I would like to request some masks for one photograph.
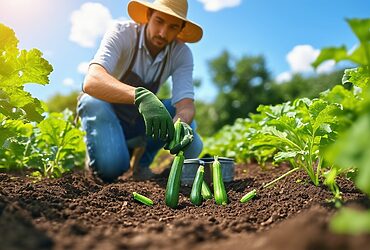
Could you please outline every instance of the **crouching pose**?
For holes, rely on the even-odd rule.
[[[187,19],[187,13],[188,5],[186,0],[156,0],[152,3],[144,1],[133,0],[128,3],[128,13],[132,20],[116,23],[104,36],[99,48],[90,65],[82,87],[84,93],[78,101],[77,111],[81,119],[83,128],[86,132],[86,142],[89,161],[88,165],[98,177],[105,181],[113,181],[129,169],[131,156],[134,148],[144,148],[133,178],[142,179],[148,179],[154,176],[149,167],[158,151],[167,144],[167,150],[169,143],[174,137],[174,123],[179,117],[182,122],[182,129],[193,134],[193,141],[189,144],[181,147],[174,145],[173,150],[183,150],[186,158],[197,158],[203,149],[202,141],[196,132],[193,78],[193,55],[186,42],[193,43],[200,40],[203,33],[201,27]],[[160,87],[171,75],[172,81],[172,98],[167,100],[159,100],[156,94]]]

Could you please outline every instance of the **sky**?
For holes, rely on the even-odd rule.
[[[334,62],[328,61],[321,65],[315,73],[310,65],[315,59],[322,48],[345,45],[349,49],[354,48],[358,42],[346,22],[346,18],[370,18],[370,0],[189,0],[188,18],[203,27],[204,34],[202,40],[194,44],[188,44],[194,55],[194,78],[201,80],[202,84],[196,91],[196,98],[205,101],[212,101],[217,94],[210,75],[209,61],[217,57],[226,49],[236,60],[244,56],[264,56],[269,70],[273,78],[280,82],[288,81],[293,73],[313,74],[329,72],[334,69]],[[80,90],[89,63],[95,54],[105,30],[116,20],[128,20],[127,7],[128,0],[97,0],[93,1],[79,0],[0,0],[0,22],[13,29],[20,41],[19,48],[28,50],[34,48],[39,49],[54,69],[50,76],[50,84],[45,86],[30,84],[25,87],[33,96],[45,101],[56,93],[67,94],[74,90]]]

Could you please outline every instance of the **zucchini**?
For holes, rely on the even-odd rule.
[[[203,198],[201,194],[203,180],[204,174],[204,166],[200,165],[198,168],[194,181],[192,187],[190,198],[191,203],[197,206],[201,205]]]
[[[247,202],[256,196],[256,189],[253,189],[253,190],[249,192],[240,199],[241,204],[242,203],[246,203]]]
[[[228,200],[227,195],[224,184],[223,179],[221,165],[218,159],[218,156],[214,156],[214,161],[212,165],[212,171],[214,195],[215,200],[217,205],[226,205]]]
[[[180,143],[181,139],[181,131],[182,129],[181,120],[182,119],[178,118],[174,125],[175,130],[175,134],[174,138],[175,144],[176,144]]]
[[[176,145],[179,143],[180,143],[181,137],[181,132],[182,128],[181,124],[181,120],[179,117],[174,124],[175,132],[173,140],[169,143],[168,148],[171,149]]]
[[[131,193],[133,194],[133,198],[138,201],[146,205],[151,206],[154,204],[152,200],[148,198],[143,195],[140,194],[136,192]]]
[[[210,189],[208,185],[205,181],[204,179],[203,179],[201,191],[201,196],[202,194],[203,199],[208,200],[206,199],[210,199],[212,198],[212,194]]]
[[[182,151],[180,151],[175,157],[171,167],[170,173],[167,182],[165,197],[165,201],[166,205],[172,208],[176,208],[178,203],[181,180],[182,169],[184,161],[184,156]]]

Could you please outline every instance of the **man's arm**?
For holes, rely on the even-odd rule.
[[[193,100],[189,98],[185,98],[175,104],[176,112],[176,114],[174,118],[173,119],[174,123],[179,117],[181,120],[181,121],[186,123],[189,124],[193,121],[195,114],[195,107],[194,102]]]
[[[89,68],[88,72],[85,78],[83,86],[83,91],[88,94],[96,98],[112,103],[117,103],[134,104],[135,98],[135,87],[125,84],[121,82],[114,77],[109,74],[104,67],[98,64],[91,64]]]
[[[172,140],[174,132],[174,126],[170,115],[160,100],[150,91],[142,87],[133,87],[126,84],[122,83],[112,76],[101,66],[97,64],[91,64],[82,89],[88,94],[96,98],[112,103],[135,104],[143,117],[146,129],[146,134],[156,139],[160,139],[164,141],[168,141]]]

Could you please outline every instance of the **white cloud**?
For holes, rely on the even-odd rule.
[[[77,70],[80,74],[84,75],[88,72],[89,62],[81,62],[78,66]]]
[[[71,78],[65,78],[63,81],[63,85],[70,87],[76,86],[75,85],[75,81]]]
[[[334,60],[327,60],[322,63],[317,67],[316,72],[319,74],[324,73],[328,73],[332,72],[335,68],[335,64],[336,64]]]
[[[275,80],[277,83],[281,83],[289,81],[292,79],[292,73],[287,71],[285,72],[284,72],[278,75],[275,79]]]
[[[316,59],[320,52],[320,50],[316,49],[315,49],[310,45],[297,45],[289,52],[287,56],[287,60],[290,66],[292,71],[295,73],[304,73],[313,71],[313,66],[312,68],[311,63]]]
[[[197,0],[200,2],[204,5],[205,10],[209,11],[213,11],[215,12],[225,8],[235,7],[241,4],[242,0]]]
[[[329,60],[325,61],[318,66],[315,71],[311,65],[316,59],[320,53],[320,50],[314,48],[310,45],[297,45],[287,54],[286,58],[288,62],[290,67],[290,71],[287,71],[280,74],[275,78],[276,82],[280,83],[291,80],[293,74],[299,73],[300,74],[311,73],[315,73],[319,74],[332,72],[335,68],[336,64],[334,60]]]
[[[96,40],[103,35],[113,20],[110,12],[108,8],[101,4],[97,3],[88,2],[81,5],[80,10],[73,11],[70,19],[72,24],[69,39],[83,47],[91,48],[95,46]]]

